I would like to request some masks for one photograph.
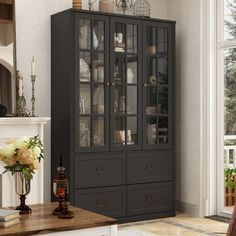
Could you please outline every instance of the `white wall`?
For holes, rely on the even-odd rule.
[[[200,77],[200,1],[190,0],[150,0],[152,17],[177,20],[176,65],[176,103],[177,107],[176,112],[176,124],[177,130],[176,134],[177,160],[177,200],[179,200],[181,208],[193,213],[198,213],[199,204],[200,178]],[[50,45],[50,15],[71,7],[72,0],[37,0],[16,0],[16,23],[17,45],[17,67],[24,76],[25,91],[28,107],[30,108],[31,87],[30,78],[30,62],[34,54],[36,61],[36,113],[40,116],[50,116]],[[48,126],[46,132],[47,152],[45,173],[47,178],[45,200],[49,202],[50,190],[50,138],[50,127]],[[86,6],[84,1],[84,7]]]
[[[57,0],[59,1],[51,0],[16,0],[16,17],[17,59],[17,68],[23,76],[24,80],[24,89],[27,102],[27,107],[31,110],[31,83],[30,79],[31,67],[30,63],[34,54],[36,62],[36,116],[45,116],[50,117],[51,115],[50,93],[51,87],[51,74],[50,67],[51,69],[50,56],[51,53],[50,40],[51,31],[50,26],[50,17],[51,15],[66,9],[71,8],[72,4],[72,0]],[[45,158],[45,202],[50,201],[51,182],[50,167],[51,169],[50,160],[51,160],[50,153],[50,125],[47,125],[45,132],[46,153]]]
[[[152,17],[160,18],[164,18],[177,21],[176,28],[176,95],[175,99],[176,105],[176,175],[176,182],[177,186],[176,191],[176,196],[179,210],[198,215],[199,214],[200,200],[200,162],[201,146],[200,133],[201,117],[200,106],[201,102],[200,98],[201,94],[200,87],[201,67],[200,63],[201,56],[200,27],[201,11],[200,7],[201,1],[191,0],[172,0],[162,1],[150,0],[152,12]]]
[[[167,13],[168,18],[177,20],[176,45],[176,142],[177,164],[177,187],[177,199],[179,202],[179,210],[198,215],[199,214],[200,200],[200,166],[201,144],[200,136],[201,120],[201,92],[200,88],[201,68],[201,35],[200,22],[201,16],[200,1],[192,0],[168,0]]]

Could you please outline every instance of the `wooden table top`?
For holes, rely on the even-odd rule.
[[[60,219],[56,216],[51,214],[57,205],[57,204],[53,203],[48,204],[44,204],[30,205],[32,210],[32,214],[26,215],[22,215],[20,218],[20,223],[6,228],[0,228],[0,236],[13,236],[30,235],[42,233],[58,232],[62,231],[75,230],[95,227],[112,225],[118,222],[114,219],[101,215],[82,209],[70,206],[69,209],[74,212],[75,217],[71,219]]]

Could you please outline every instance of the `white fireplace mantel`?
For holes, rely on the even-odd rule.
[[[0,140],[8,138],[11,138],[23,136],[32,136],[39,135],[39,137],[43,143],[44,131],[44,127],[50,120],[50,118],[46,117],[7,117],[5,118],[0,118]],[[19,202],[18,197],[15,192],[14,180],[10,173],[1,174],[4,170],[4,166],[0,162],[0,206],[4,207],[11,206],[16,206]],[[32,181],[31,182],[31,189],[30,193],[27,197],[27,204],[43,203],[43,198],[44,194],[43,189],[43,161],[41,161],[39,169],[35,173]]]

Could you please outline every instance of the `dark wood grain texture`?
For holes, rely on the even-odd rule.
[[[53,208],[58,204],[53,203],[49,204],[43,204],[31,205],[32,210],[32,214],[28,215],[22,215],[20,219],[20,223],[16,225],[12,226],[8,228],[0,228],[0,236],[15,236],[30,235],[42,233],[48,233],[64,231],[72,230],[76,230],[96,227],[105,226],[116,224],[116,220],[108,217],[104,216],[78,208],[70,206],[69,209],[73,211],[76,216],[72,219],[60,219],[56,216],[52,215]]]

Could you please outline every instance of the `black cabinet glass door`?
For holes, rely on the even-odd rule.
[[[109,104],[108,100],[109,92],[109,60],[108,56],[109,44],[109,37],[108,33],[109,25],[108,17],[98,17],[96,16],[88,18],[82,14],[78,14],[76,20],[76,53],[75,51],[76,59],[76,68],[75,77],[78,103],[76,104],[78,113],[76,116],[77,131],[78,137],[76,145],[78,150],[88,151],[99,150],[104,151],[109,149],[109,140],[108,136],[109,128]]]
[[[110,75],[111,83],[111,109],[111,150],[132,149],[141,149],[141,94],[141,66],[141,54],[142,52],[141,47],[140,22],[135,20],[126,20],[113,17],[111,23],[111,43],[110,41],[111,61]]]
[[[143,82],[144,107],[143,126],[143,140],[145,148],[153,148],[162,146],[165,147],[169,147],[171,143],[171,132],[172,118],[171,120],[172,112],[172,104],[171,100],[172,94],[172,62],[171,33],[171,28],[166,24],[146,22],[144,26],[143,43],[144,41],[143,53],[144,59]]]

